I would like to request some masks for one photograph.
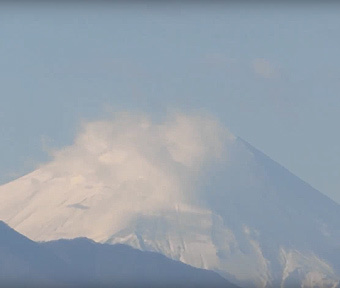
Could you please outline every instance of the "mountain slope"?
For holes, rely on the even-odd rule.
[[[99,244],[87,239],[62,240],[40,243],[34,242],[16,232],[0,221],[0,287],[20,286],[29,287],[137,287],[211,287],[238,288],[214,272],[191,267],[180,262],[171,260],[162,255],[151,252],[143,252],[124,245],[109,245]]]
[[[210,287],[238,288],[232,284],[214,272],[206,270],[194,268],[180,262],[171,260],[158,253],[141,251],[122,244],[111,245],[107,244],[99,244],[84,238],[79,238],[72,240],[60,240],[42,243],[43,246],[62,258],[69,266],[80,268],[83,274],[83,279],[88,279],[87,283],[101,283],[101,285],[110,287],[114,282],[116,287],[124,287],[127,285],[134,287]]]
[[[15,284],[24,286],[31,285],[35,286],[36,285],[50,286],[55,285],[62,286],[77,280],[78,275],[68,264],[53,253],[44,248],[39,244],[30,240],[7,226],[4,222],[0,221],[0,287],[7,287]]]
[[[297,287],[334,287],[339,284],[339,276],[340,206],[295,176],[241,139],[235,137],[212,119],[179,115],[165,123],[155,125],[146,119],[124,118],[113,121],[100,121],[87,124],[71,146],[56,152],[52,161],[32,173],[0,187],[0,217],[20,232],[36,240],[53,240],[64,238],[86,237],[102,243],[122,243],[147,251],[155,251],[193,266],[216,271],[233,282],[244,286],[255,287],[287,287],[293,284]]]

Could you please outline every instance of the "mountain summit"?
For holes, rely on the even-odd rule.
[[[34,240],[42,241],[66,238],[86,237],[102,243],[123,243],[142,250],[159,252],[171,258],[201,268],[213,270],[243,287],[335,287],[339,285],[340,265],[340,206],[298,178],[244,141],[234,136],[212,118],[177,114],[162,123],[153,123],[144,116],[135,117],[123,115],[111,121],[99,121],[86,124],[71,146],[53,153],[53,160],[27,175],[0,187],[0,218],[20,232]]]

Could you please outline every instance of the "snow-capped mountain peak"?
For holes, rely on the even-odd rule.
[[[155,251],[196,267],[211,269],[243,286],[270,287],[288,287],[293,283],[298,283],[302,287],[334,287],[339,284],[340,262],[330,255],[332,251],[339,251],[340,235],[340,206],[335,203],[242,140],[234,136],[213,119],[199,116],[186,116],[178,114],[163,123],[153,123],[144,117],[137,118],[126,115],[114,120],[88,123],[70,147],[54,152],[52,161],[27,175],[0,187],[0,218],[25,235],[37,241],[65,238],[86,237],[102,243],[125,243],[142,250]]]

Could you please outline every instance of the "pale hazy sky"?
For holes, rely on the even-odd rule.
[[[112,110],[142,111],[156,118],[162,117],[170,108],[187,112],[202,110],[216,117],[236,135],[241,137],[325,194],[340,203],[340,58],[340,5],[330,4],[305,6],[293,4],[270,6],[264,3],[252,6],[220,3],[206,4],[169,4],[150,1],[125,5],[103,1],[99,4],[80,3],[52,5],[42,5],[39,1],[34,4],[0,5],[0,77],[1,81],[0,133],[0,182],[4,183],[32,170],[40,163],[48,158],[45,147],[62,147],[71,143],[81,121],[85,119],[99,119]]]

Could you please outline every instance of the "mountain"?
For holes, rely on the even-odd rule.
[[[37,241],[56,240],[62,238],[86,237],[100,243],[117,244],[126,244],[144,251],[155,251],[195,267],[213,270],[234,283],[244,287],[338,287],[340,277],[340,206],[241,139],[234,136],[214,120],[204,117],[177,116],[165,123],[156,124],[144,119],[129,117],[111,121],[100,121],[87,124],[76,138],[74,144],[54,153],[51,162],[45,164],[35,171],[0,187],[0,218],[22,233]]]
[[[84,238],[37,243],[32,241],[18,233],[0,221],[0,287],[15,287],[118,287],[209,287],[238,288],[214,272],[195,268],[174,260],[169,259],[159,253],[139,251],[123,244],[112,245],[98,244],[91,240]]]
[[[180,262],[172,260],[158,253],[141,251],[126,245],[120,244],[111,245],[109,244],[99,244],[85,238],[79,238],[71,240],[59,240],[42,243],[43,246],[63,259],[70,267],[78,267],[82,273],[82,279],[86,279],[86,283],[95,283],[105,287],[112,287],[113,282],[115,287],[203,287],[238,288],[213,271],[195,268]]]
[[[44,248],[38,243],[34,242],[13,230],[4,223],[5,222],[0,221],[0,287],[22,286],[27,287],[28,285],[37,286],[62,286],[77,280],[77,275],[74,270],[74,269],[53,253]]]

